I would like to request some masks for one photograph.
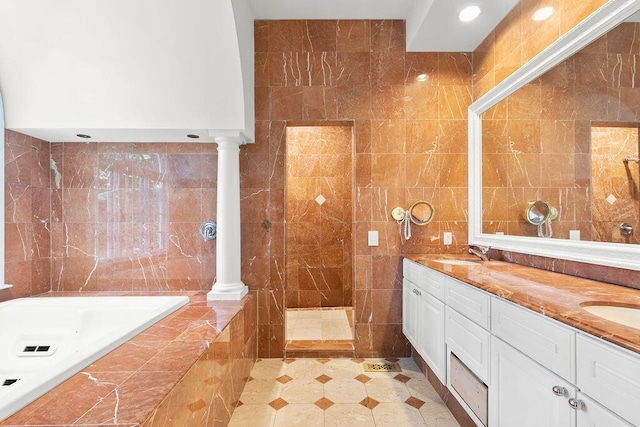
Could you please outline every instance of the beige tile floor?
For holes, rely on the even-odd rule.
[[[229,427],[250,427],[337,426],[360,427],[375,426],[412,427],[416,426],[445,427],[459,426],[449,411],[412,359],[390,359],[399,362],[403,372],[376,373],[365,372],[362,365],[363,359],[346,359],[263,359],[257,361],[230,421]]]
[[[326,308],[322,309],[288,309],[286,312],[286,338],[288,341],[297,340],[349,340],[353,339],[352,329],[349,323],[347,311],[345,308]]]

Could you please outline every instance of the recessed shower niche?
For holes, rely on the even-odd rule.
[[[286,326],[287,350],[291,349],[293,341],[296,350],[314,348],[326,341],[349,341],[348,345],[352,348],[353,329],[352,302],[353,274],[353,128],[352,123],[341,123],[318,126],[306,124],[294,125],[288,124],[286,134],[286,170],[285,235],[286,241],[285,268]]]

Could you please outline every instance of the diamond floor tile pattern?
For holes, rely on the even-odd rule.
[[[388,359],[401,365],[402,372],[364,372],[361,362],[381,360],[359,359],[263,359],[257,361],[230,422],[231,427],[255,427],[304,426],[334,427],[346,426],[380,427],[384,426],[401,427],[427,426],[432,427],[454,427],[459,425],[419,369],[411,359]]]

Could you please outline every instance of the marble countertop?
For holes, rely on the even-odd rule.
[[[640,329],[634,328],[603,319],[590,313],[582,308],[586,305],[615,305],[640,308],[640,290],[620,286],[500,261],[480,261],[476,258],[447,255],[405,255],[406,258],[437,271],[532,310],[632,351],[640,354]],[[465,259],[479,262],[473,266],[442,264],[434,259]]]

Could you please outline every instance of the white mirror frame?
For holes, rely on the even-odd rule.
[[[5,193],[5,181],[4,177],[5,167],[5,158],[4,154],[5,148],[5,133],[4,110],[2,96],[0,92],[0,134],[2,145],[0,148],[0,199],[4,207]],[[0,210],[0,243],[1,247],[0,266],[0,290],[5,289],[12,286],[5,284],[4,278],[5,266],[5,212],[4,208]]]
[[[604,34],[640,9],[640,0],[610,0],[591,15],[473,103],[469,108],[468,146],[469,164],[469,244],[483,245],[502,250],[634,270],[640,270],[640,245],[600,242],[595,242],[486,234],[482,232],[482,128],[481,115],[486,111],[529,82],[538,77]]]

